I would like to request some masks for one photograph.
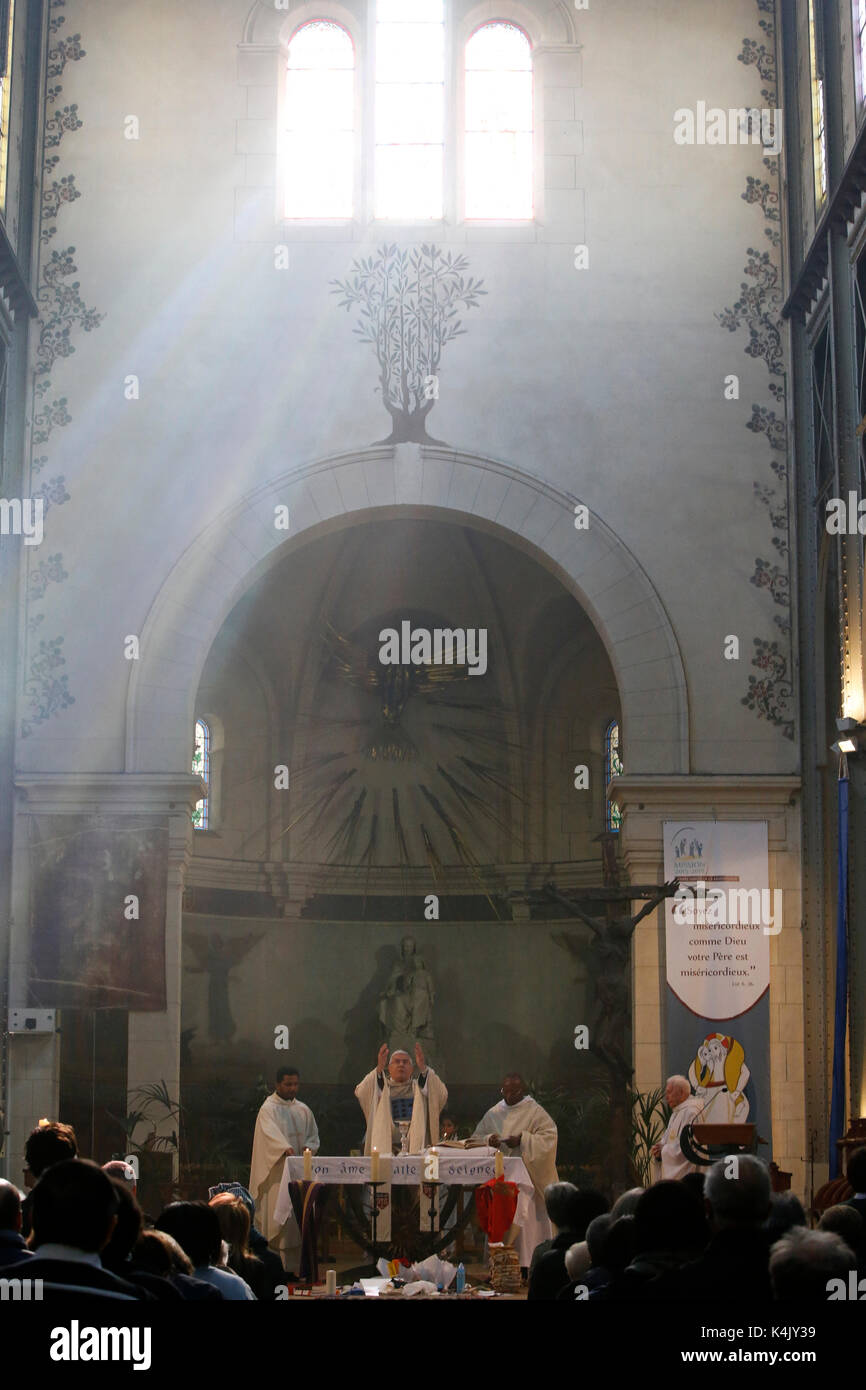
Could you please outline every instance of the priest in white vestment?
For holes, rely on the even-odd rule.
[[[674,1075],[667,1080],[665,1091],[665,1100],[672,1110],[667,1127],[660,1141],[651,1150],[652,1156],[661,1162],[660,1180],[679,1179],[691,1172],[697,1171],[697,1166],[689,1161],[683,1153],[681,1145],[681,1133],[685,1126],[696,1122],[703,1112],[704,1102],[692,1094],[689,1080],[681,1075]]]
[[[314,1154],[318,1152],[320,1141],[315,1119],[309,1107],[297,1099],[299,1075],[296,1069],[284,1066],[278,1070],[275,1090],[263,1103],[256,1119],[249,1186],[256,1208],[256,1223],[270,1245],[284,1260],[288,1269],[293,1268],[293,1260],[300,1247],[300,1234],[293,1214],[285,1224],[277,1223],[274,1213],[286,1157],[303,1154],[306,1147]]]
[[[412,1060],[407,1052],[399,1050],[390,1055],[388,1045],[384,1042],[379,1050],[376,1067],[364,1077],[354,1091],[366,1118],[365,1154],[369,1156],[374,1148],[383,1156],[400,1150],[400,1132],[397,1120],[409,1120],[408,1145],[410,1153],[417,1154],[440,1141],[439,1118],[447,1101],[448,1091],[432,1067],[427,1065],[420,1043],[415,1044],[415,1056],[419,1073],[417,1079],[413,1078]]]
[[[501,1093],[503,1098],[482,1117],[472,1137],[502,1150],[504,1156],[520,1156],[534,1185],[532,1220],[536,1237],[535,1244],[554,1236],[544,1201],[544,1190],[549,1184],[559,1182],[555,1164],[558,1133],[554,1121],[534,1099],[527,1095],[524,1081],[519,1074],[510,1074],[503,1079]]]

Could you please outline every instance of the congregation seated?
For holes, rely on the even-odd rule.
[[[663,1180],[643,1192],[636,1206],[633,1221],[634,1252],[631,1261],[598,1292],[599,1299],[616,1301],[640,1298],[649,1282],[671,1271],[678,1271],[704,1249],[707,1237],[706,1221],[701,1204],[695,1194],[676,1180]]]
[[[256,1295],[246,1281],[222,1264],[222,1237],[216,1212],[204,1202],[192,1201],[173,1202],[164,1209],[156,1223],[156,1228],[173,1235],[192,1262],[194,1277],[214,1286],[224,1299],[232,1301],[255,1300]]]
[[[571,1183],[559,1182],[547,1185],[544,1196],[547,1213],[556,1233],[553,1239],[530,1268],[528,1295],[529,1300],[555,1299],[560,1291],[569,1282],[566,1267],[566,1253],[570,1247],[584,1239],[587,1226],[592,1219],[606,1211],[607,1202],[602,1194],[591,1190],[581,1191]]]
[[[28,1238],[31,1228],[31,1196],[33,1187],[45,1171],[54,1164],[78,1157],[79,1153],[76,1135],[72,1126],[61,1122],[41,1123],[32,1131],[25,1142],[24,1184],[28,1191],[22,1206],[22,1235]]]
[[[792,1192],[773,1193],[770,1202],[770,1210],[764,1225],[771,1246],[791,1230],[797,1228],[805,1228],[807,1223],[805,1211],[798,1198]]]
[[[181,1302],[181,1295],[172,1284],[142,1268],[134,1261],[133,1252],[140,1235],[143,1223],[141,1210],[126,1178],[112,1177],[111,1181],[117,1201],[117,1220],[110,1238],[101,1253],[103,1267],[123,1279],[144,1289],[160,1302]]]
[[[822,1215],[818,1224],[818,1229],[840,1235],[858,1259],[858,1272],[861,1277],[866,1275],[866,1261],[863,1256],[864,1238],[866,1234],[866,1226],[860,1212],[850,1204],[844,1203],[829,1207]]]
[[[770,1179],[767,1167],[753,1155],[738,1155],[735,1170],[730,1159],[722,1158],[710,1167],[705,1183],[705,1203],[709,1211],[710,1239],[699,1257],[677,1269],[660,1274],[647,1288],[647,1296],[654,1299],[702,1300],[708,1287],[725,1288],[730,1299],[766,1302],[771,1296],[769,1269],[770,1239],[765,1225],[770,1211]]]
[[[845,1204],[859,1213],[864,1223],[864,1241],[860,1248],[859,1255],[861,1264],[866,1264],[866,1147],[862,1147],[853,1151],[849,1158],[847,1168],[847,1181],[853,1189],[854,1194]]]
[[[153,1301],[149,1292],[103,1267],[99,1254],[108,1244],[116,1226],[119,1202],[113,1184],[96,1164],[74,1157],[52,1165],[42,1175],[31,1193],[32,1231],[30,1241],[35,1253],[27,1266],[27,1278],[43,1280],[43,1296],[46,1300],[74,1295],[130,1302],[140,1300]]]
[[[237,1182],[222,1182],[208,1188],[208,1199],[211,1203],[215,1197],[227,1193],[240,1199],[248,1212],[250,1221],[248,1241],[250,1253],[257,1257],[266,1270],[269,1284],[272,1290],[286,1282],[286,1273],[279,1255],[271,1249],[265,1236],[255,1225],[255,1205],[249,1190]]]

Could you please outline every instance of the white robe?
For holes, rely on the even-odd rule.
[[[688,1173],[697,1171],[696,1165],[688,1161],[682,1151],[680,1140],[681,1132],[686,1125],[694,1122],[702,1114],[703,1101],[695,1096],[690,1096],[672,1109],[668,1125],[661,1139],[661,1180],[682,1178]]]
[[[535,1187],[532,1217],[534,1243],[553,1238],[553,1230],[548,1217],[543,1195],[545,1187],[559,1180],[555,1164],[558,1132],[553,1120],[533,1098],[527,1096],[511,1107],[503,1099],[485,1113],[476,1129],[474,1137],[488,1140],[494,1133],[504,1138],[520,1133],[521,1139],[518,1149],[503,1145],[501,1149],[503,1157],[520,1155]]]
[[[249,1190],[256,1205],[256,1223],[270,1244],[298,1244],[297,1230],[292,1232],[290,1241],[281,1240],[285,1228],[275,1221],[274,1210],[285,1161],[285,1151],[289,1146],[299,1155],[308,1147],[313,1154],[318,1152],[320,1140],[312,1110],[299,1100],[286,1101],[273,1093],[264,1101],[257,1116],[253,1144]]]
[[[426,1147],[439,1141],[439,1117],[447,1101],[448,1091],[432,1067],[427,1067],[425,1086],[419,1086],[417,1079],[413,1078],[413,1106],[408,1139],[410,1153],[422,1153]],[[367,1121],[364,1154],[369,1155],[374,1147],[383,1155],[392,1155],[392,1123],[389,1076],[385,1073],[383,1087],[379,1089],[375,1067],[354,1089]]]

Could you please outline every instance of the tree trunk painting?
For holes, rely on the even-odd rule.
[[[486,294],[482,281],[465,275],[469,265],[466,257],[428,244],[402,250],[395,244],[383,244],[373,256],[356,258],[346,281],[334,281],[332,292],[341,296],[339,307],[359,309],[359,318],[353,330],[360,340],[373,346],[379,365],[379,388],[393,428],[384,443],[442,443],[427,433],[426,420],[439,396],[439,371],[444,345],[467,331],[457,313],[478,306],[479,297]]]

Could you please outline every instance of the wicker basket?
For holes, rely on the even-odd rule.
[[[492,1288],[498,1293],[515,1293],[521,1290],[522,1285],[518,1252],[513,1246],[490,1245],[490,1268],[489,1277]]]

